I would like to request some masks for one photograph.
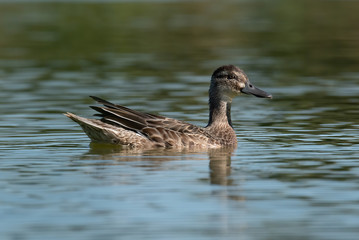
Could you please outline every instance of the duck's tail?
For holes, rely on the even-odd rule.
[[[78,116],[72,113],[67,112],[67,113],[63,114],[68,117],[77,123],[81,126],[83,130],[93,142],[106,143],[116,144],[120,144],[119,140],[118,139],[118,135],[111,125],[104,123],[99,120],[93,119],[89,119]]]
[[[100,120],[84,118],[76,115],[72,113],[66,112],[68,113],[63,114],[68,117],[80,125],[89,138],[94,142],[101,143],[105,143],[121,145],[126,148],[130,148],[143,147],[150,145],[150,141],[145,137],[133,131],[127,130],[123,128],[105,123]]]

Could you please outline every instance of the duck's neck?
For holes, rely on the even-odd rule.
[[[207,127],[231,127],[232,129],[231,114],[231,99],[226,99],[220,98],[216,96],[210,96],[209,103],[209,108],[210,112],[209,117],[209,121]]]

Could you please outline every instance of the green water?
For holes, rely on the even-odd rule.
[[[359,2],[355,1],[302,1],[157,1],[100,3],[81,1],[74,3],[0,1],[0,219],[0,239],[7,239],[282,239],[357,239],[359,235],[359,17]],[[239,142],[236,151],[184,152],[160,151],[130,152],[91,144],[79,126],[61,114],[67,110],[88,118],[95,112],[87,106],[95,104],[88,96],[95,95],[134,109],[163,115],[205,126],[208,120],[207,92],[211,75],[214,69],[223,64],[234,64],[240,66],[256,86],[273,94],[272,100],[243,96],[233,99],[232,118]]]

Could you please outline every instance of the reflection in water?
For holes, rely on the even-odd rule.
[[[231,157],[234,150],[235,149],[216,149],[214,150],[210,150],[209,153],[209,160],[210,158],[209,166],[211,171],[210,172],[210,179],[212,184],[223,185],[232,185],[234,181],[228,178],[230,176],[231,172]]]
[[[159,150],[153,149],[149,150],[137,149],[125,149],[115,145],[105,144],[91,143],[89,152],[83,157],[87,159],[89,154],[94,155],[102,159],[120,161],[150,161],[154,163],[161,164],[160,162],[178,160],[178,156],[183,160],[191,160],[195,159],[197,154],[199,160],[205,160],[203,157],[203,148],[201,152],[190,150],[184,150],[180,151],[173,149],[167,149]],[[208,149],[207,153],[209,158],[210,178],[210,183],[218,185],[232,185],[234,181],[228,178],[231,172],[231,159],[233,151],[237,148],[233,147],[231,148],[226,148]],[[184,156],[188,156],[185,159]]]

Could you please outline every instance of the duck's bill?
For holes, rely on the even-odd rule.
[[[272,98],[272,95],[256,87],[248,81],[245,86],[246,87],[241,90],[242,93],[254,95],[254,96],[264,98]]]

